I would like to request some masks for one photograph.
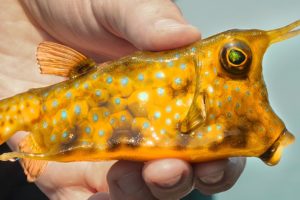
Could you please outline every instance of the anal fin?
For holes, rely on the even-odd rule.
[[[35,160],[27,158],[22,158],[20,161],[26,175],[29,182],[33,182],[34,181],[39,177],[46,167],[47,165],[47,161],[43,160]],[[32,135],[28,135],[20,142],[19,146],[19,150],[20,152],[31,153],[40,153],[40,149],[36,144],[34,140]]]
[[[76,78],[76,77],[85,73],[89,71],[95,67],[95,62],[77,51],[69,47],[63,45],[47,41],[43,41],[45,42],[40,43],[37,49],[37,61],[39,65],[42,74],[52,74],[72,78]]]

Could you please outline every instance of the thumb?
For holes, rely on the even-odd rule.
[[[114,34],[127,40],[139,49],[154,50],[162,50],[176,48],[194,42],[200,38],[200,34],[197,29],[186,22],[176,4],[169,0],[135,0],[127,1],[119,0],[106,2],[108,9],[104,9],[105,12],[100,12],[99,8],[103,2],[95,0],[97,1],[93,1],[92,8],[95,15],[99,22]]]
[[[187,23],[183,18],[180,11],[172,1],[168,0],[132,0],[128,1],[120,0],[88,0],[84,1],[78,0],[66,0],[62,1],[42,0],[24,0],[22,3],[30,18],[52,37],[71,46],[92,54],[100,55],[106,59],[110,59],[128,54],[139,49],[156,51],[179,47],[191,43],[200,38],[198,30]]]

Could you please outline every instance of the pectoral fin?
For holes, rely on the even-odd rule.
[[[69,47],[59,44],[52,42],[47,41],[40,43],[37,49],[37,61],[40,66],[41,73],[46,74],[52,74],[72,78],[74,78],[85,73],[89,71],[95,67],[95,62],[73,49]]]
[[[183,120],[179,122],[179,126],[178,128],[180,132],[185,133],[189,133],[197,127],[204,123],[204,122],[206,118],[206,110],[205,101],[206,95],[204,92],[200,92],[201,90],[200,85],[201,82],[200,77],[201,63],[199,59],[200,58],[196,56],[194,57],[194,61],[196,76],[196,81],[195,79],[196,84],[194,98],[189,110],[186,116]]]
[[[183,133],[189,133],[204,122],[206,118],[205,105],[205,95],[201,94],[200,94],[195,97],[191,106],[185,118],[180,122],[179,123],[179,131]]]

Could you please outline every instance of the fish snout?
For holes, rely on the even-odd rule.
[[[280,135],[276,141],[272,144],[270,148],[266,149],[268,150],[260,156],[261,160],[262,160],[268,165],[275,165],[280,161],[283,149],[287,146],[291,144],[295,141],[295,138],[293,134],[292,134],[285,128]]]

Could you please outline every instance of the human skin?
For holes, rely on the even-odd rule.
[[[84,1],[72,0],[55,1],[51,0],[3,0],[0,5],[2,11],[0,15],[0,97],[4,98],[29,89],[29,88],[46,86],[64,80],[64,78],[47,75],[40,75],[35,56],[36,47],[41,41],[48,40],[66,44],[92,57],[99,62],[114,59],[132,53],[138,49],[156,51],[174,48],[186,45],[200,39],[200,32],[184,20],[179,10],[173,2],[168,0],[133,0],[129,1],[115,0],[88,0]],[[117,161],[95,162],[83,162],[65,163],[49,162],[45,171],[36,182],[37,186],[51,199],[95,199],[104,200],[109,199],[113,200],[124,199],[136,200],[143,199],[178,199],[189,193],[194,187],[206,194],[213,194],[227,190],[237,181],[245,166],[245,158],[231,158],[226,160],[192,164],[178,159],[163,159],[146,162]],[[27,133],[19,132],[8,143],[14,150],[18,143]]]

